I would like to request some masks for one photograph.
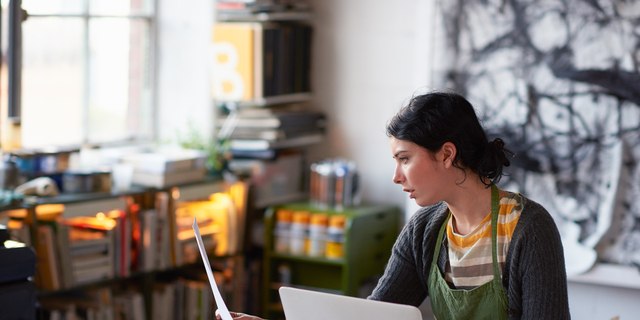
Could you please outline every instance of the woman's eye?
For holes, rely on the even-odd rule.
[[[405,157],[401,157],[403,158],[400,158],[400,160],[402,163],[406,163],[408,160],[409,159]]]

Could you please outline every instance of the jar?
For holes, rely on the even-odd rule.
[[[329,217],[328,221],[326,249],[326,257],[330,259],[338,259],[344,257],[345,229],[346,215],[333,215]]]
[[[279,281],[281,285],[291,285],[291,281],[292,277],[291,273],[291,269],[290,265],[286,263],[283,263],[278,266],[278,275]]]
[[[276,221],[275,226],[273,231],[274,239],[274,251],[278,253],[289,253],[290,241],[290,231],[292,216],[292,211],[287,209],[278,209],[276,212]]]
[[[325,255],[326,231],[328,218],[327,214],[323,213],[315,213],[310,215],[308,246],[306,251],[309,256],[316,257],[321,257]]]
[[[305,254],[305,243],[308,238],[309,211],[294,211],[292,214],[292,221],[290,229],[290,245],[289,249],[291,254],[300,255]]]

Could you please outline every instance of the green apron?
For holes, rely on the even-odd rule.
[[[498,266],[497,251],[497,221],[499,210],[499,203],[498,188],[494,185],[492,189],[492,204],[491,217],[492,239],[492,252],[494,276],[493,280],[471,290],[451,289],[439,270],[437,263],[444,232],[451,215],[446,219],[439,232],[431,266],[428,283],[429,294],[434,315],[438,320],[445,320],[450,319],[461,320],[484,319],[507,319],[508,297],[502,284]]]

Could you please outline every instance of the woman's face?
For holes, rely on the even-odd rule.
[[[390,142],[392,155],[396,161],[396,166],[393,178],[393,182],[402,186],[404,191],[409,193],[409,197],[415,200],[418,205],[423,206],[428,206],[443,200],[442,196],[446,173],[442,164],[438,159],[443,157],[439,152],[433,155],[426,149],[412,142],[391,137]]]

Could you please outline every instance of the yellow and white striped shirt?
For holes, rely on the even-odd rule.
[[[491,281],[494,277],[492,259],[491,212],[485,218],[473,231],[466,235],[459,235],[453,231],[453,218],[449,219],[446,229],[447,235],[448,257],[445,269],[445,279],[451,288],[470,290]],[[497,252],[500,274],[501,275],[511,239],[523,208],[521,195],[517,193],[511,193],[500,199],[497,225]]]

